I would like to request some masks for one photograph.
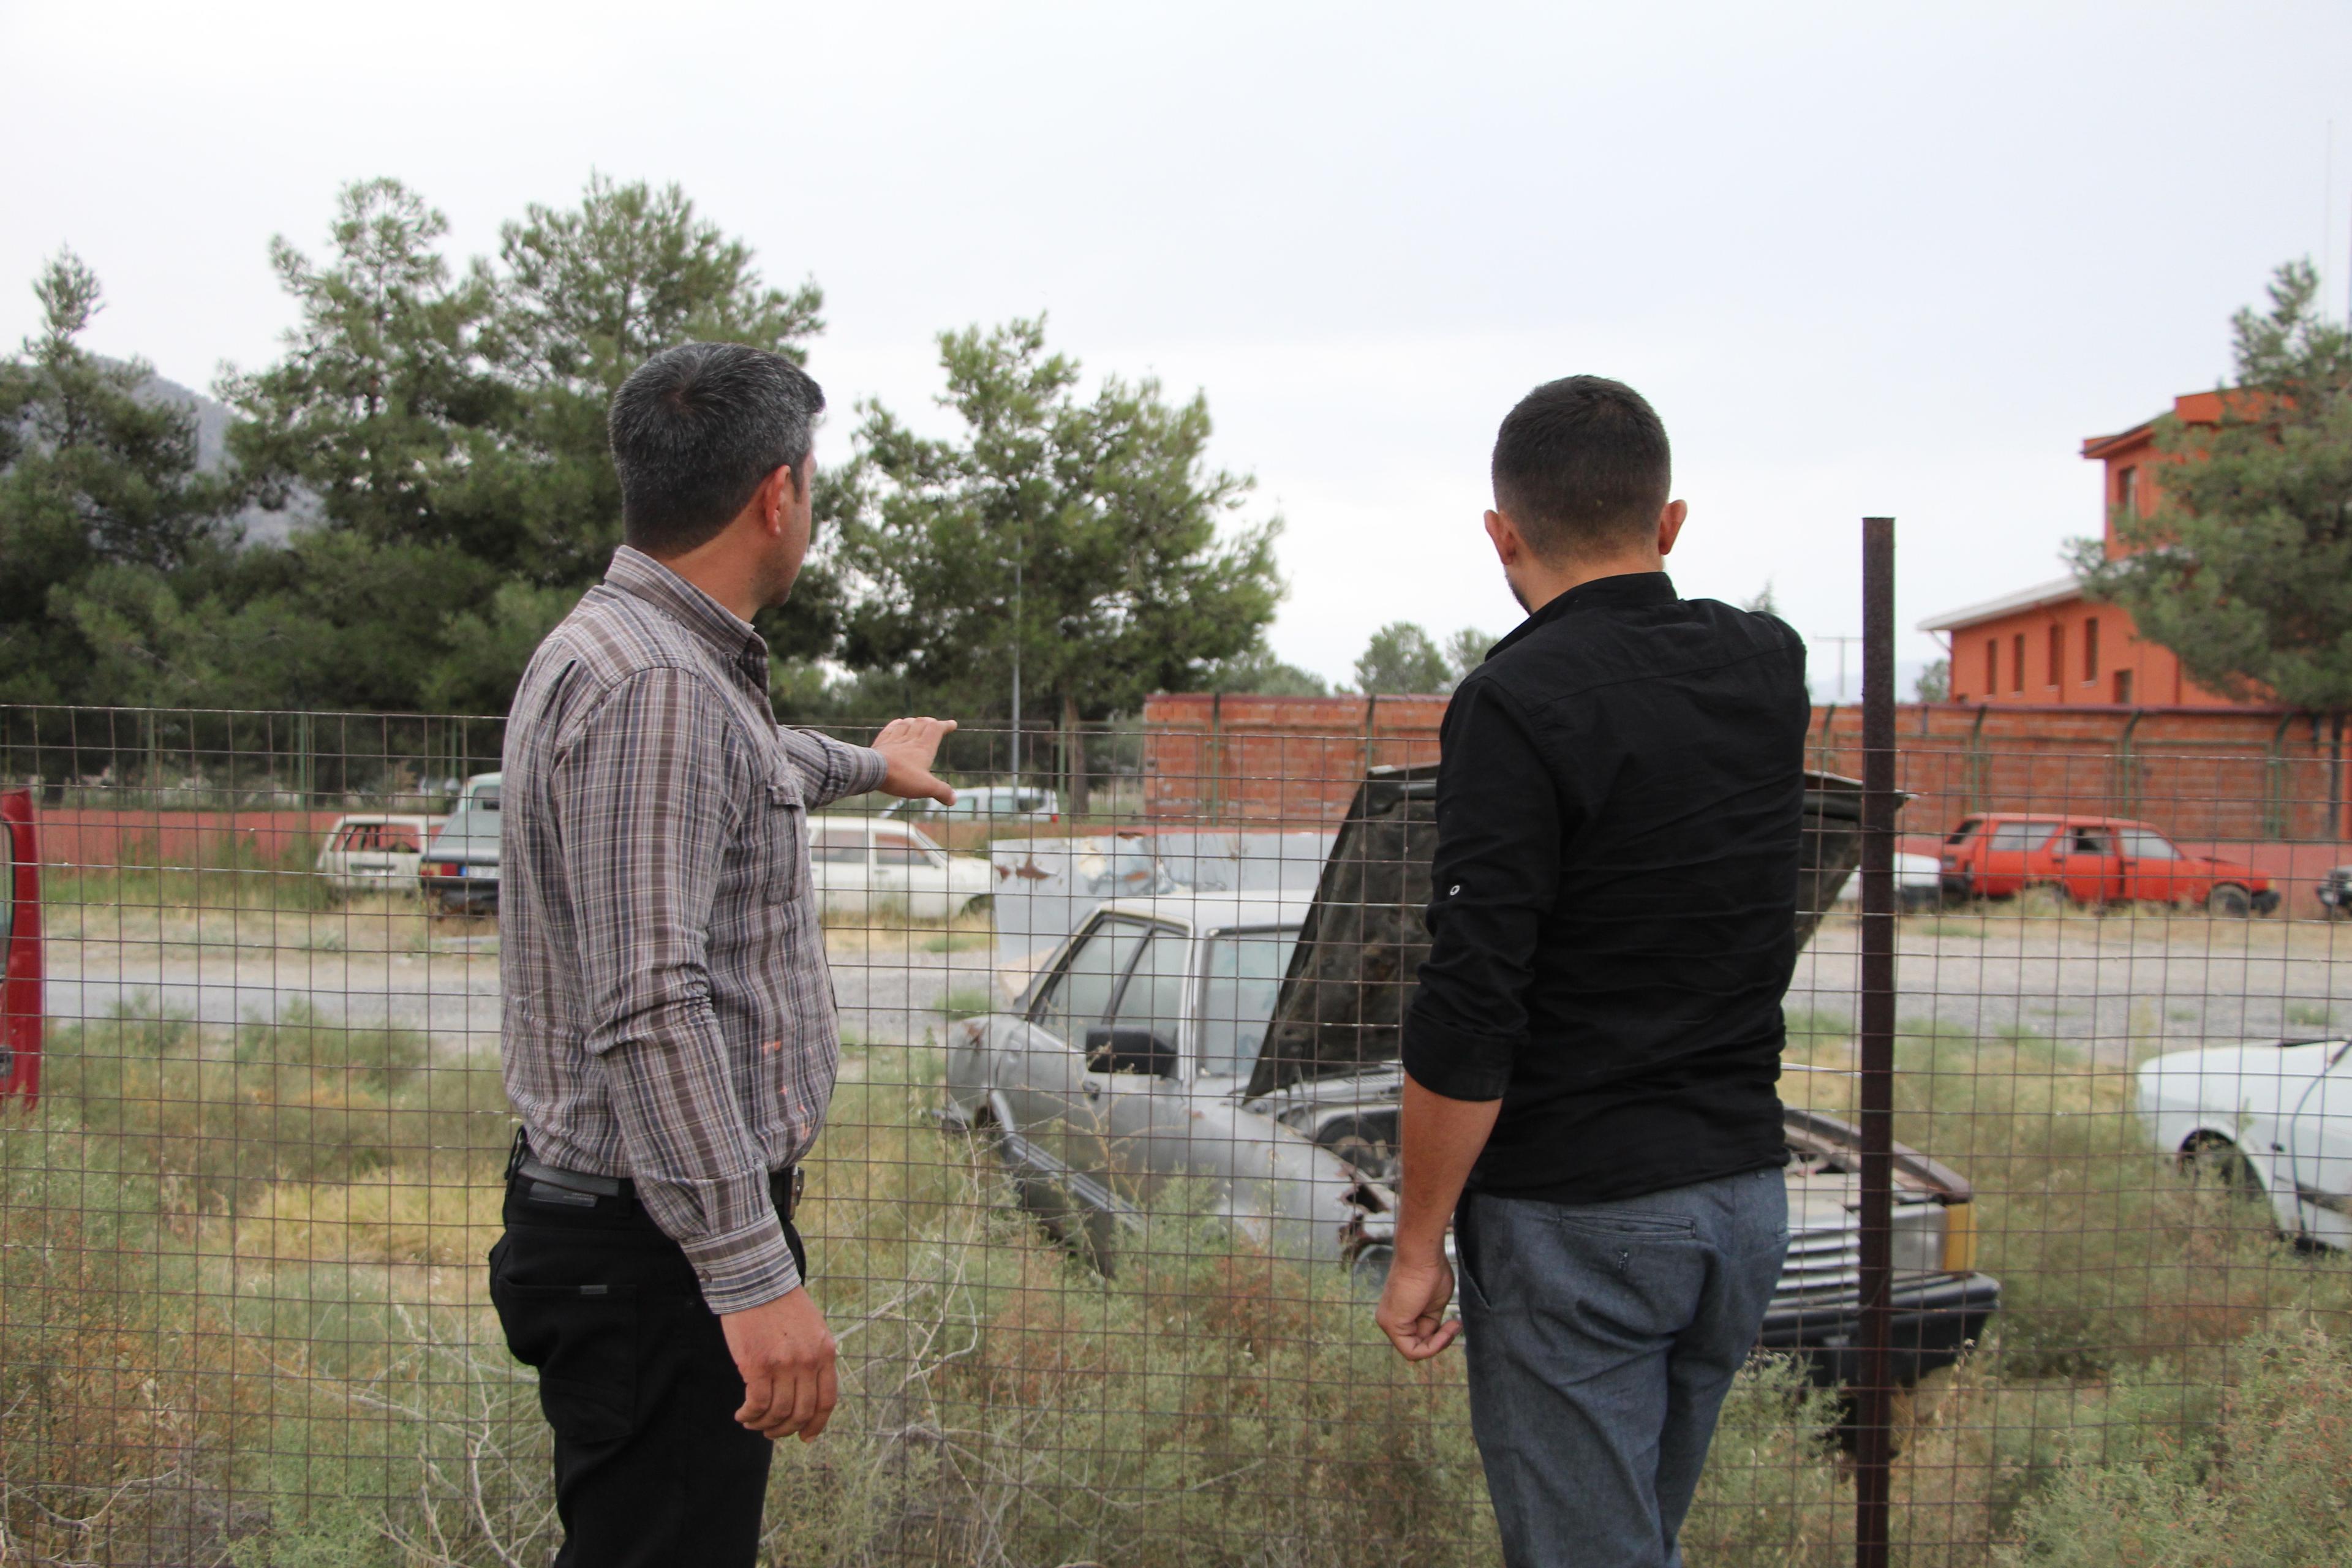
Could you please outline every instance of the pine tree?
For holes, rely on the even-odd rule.
[[[184,640],[142,640],[126,606],[165,626],[183,624],[179,593],[218,578],[226,558],[230,489],[198,473],[195,424],[189,411],[141,392],[153,373],[144,362],[113,362],[90,353],[79,340],[103,304],[99,280],[68,249],[47,263],[33,289],[42,307],[42,331],[0,368],[0,700],[30,701],[173,702],[189,700],[202,689],[204,671],[188,668]]]

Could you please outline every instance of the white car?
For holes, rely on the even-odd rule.
[[[1030,786],[961,786],[951,805],[927,799],[903,800],[887,809],[885,816],[908,823],[939,824],[1058,821],[1061,810],[1058,795],[1052,790]]]
[[[1935,909],[1942,903],[1942,870],[1940,859],[1934,856],[1898,852],[1893,858],[1897,910],[1909,914]],[[1848,878],[1839,889],[1835,900],[1841,909],[1860,907],[1862,879],[1858,874]]]
[[[821,815],[811,817],[811,864],[824,914],[860,914],[885,908],[902,910],[912,918],[946,920],[983,908],[993,889],[994,877],[989,862],[975,857],[950,855],[918,829],[887,818]]]
[[[2342,1037],[2328,1039],[2258,1043],[2172,1053],[2148,1060],[2137,1072],[2139,1110],[2158,1146],[2176,1155],[2189,1172],[2268,1204],[2281,1232],[2299,1239],[2338,1247],[2352,1247],[2352,1053]]]
[[[328,832],[316,860],[316,868],[334,888],[348,894],[373,891],[407,891],[415,888],[425,847],[445,819],[426,815],[367,814],[341,816]]]

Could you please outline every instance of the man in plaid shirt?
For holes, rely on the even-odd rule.
[[[898,720],[865,748],[776,725],[768,695],[768,652],[750,619],[787,598],[811,540],[814,427],[824,396],[807,374],[779,355],[739,345],[684,344],[648,360],[615,395],[608,421],[626,537],[604,579],[539,647],[516,693],[505,737],[500,902],[504,1081],[523,1123],[509,1166],[505,1235],[491,1253],[491,1294],[514,1354],[536,1369],[554,1448],[562,1565],[753,1563],[772,1438],[819,1436],[835,1403],[835,1344],[803,1283],[806,1255],[792,1222],[795,1169],[819,1131],[835,1081],[839,1034],[809,863],[807,812],[867,790],[953,802],[929,769],[951,721]]]

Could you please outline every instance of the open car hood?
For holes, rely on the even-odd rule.
[[[1435,838],[1436,763],[1371,770],[1359,787],[1339,831],[1294,950],[1245,1097],[1253,1100],[1302,1080],[1360,1071],[1401,1055],[1401,1025],[1430,944],[1424,923]],[[1861,782],[1810,770],[1806,776],[1801,889],[1795,931],[1801,951],[1859,860]]]

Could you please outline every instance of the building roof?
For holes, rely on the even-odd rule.
[[[1956,631],[1982,622],[2021,612],[2055,605],[2081,596],[2080,580],[2070,574],[2060,579],[1923,620],[1917,626],[1922,631]]]

